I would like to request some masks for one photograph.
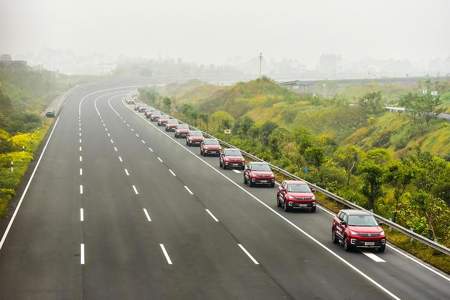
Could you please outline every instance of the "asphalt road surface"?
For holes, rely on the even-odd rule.
[[[448,276],[390,246],[385,253],[348,253],[331,242],[331,214],[322,208],[315,214],[301,212],[286,213],[276,208],[274,188],[251,188],[244,186],[241,171],[221,170],[216,157],[201,157],[197,147],[186,147],[183,139],[175,139],[123,103],[123,96],[136,87],[90,85],[74,89],[68,97],[34,173],[0,245],[0,299],[365,299],[450,299],[450,282]]]

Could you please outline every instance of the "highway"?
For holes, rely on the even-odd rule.
[[[450,280],[448,276],[390,246],[385,253],[348,253],[331,242],[331,214],[322,208],[315,214],[300,212],[286,213],[276,208],[275,188],[251,188],[244,185],[240,171],[220,170],[217,157],[201,157],[197,147],[186,147],[182,139],[174,139],[173,134],[165,132],[123,103],[123,96],[134,90],[134,86],[122,89],[119,84],[82,87],[70,93],[14,216],[2,237],[0,248],[0,299],[366,299],[450,299]]]

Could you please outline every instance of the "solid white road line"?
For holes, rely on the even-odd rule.
[[[81,162],[82,162],[83,159],[81,155],[79,158],[80,163]]]
[[[160,247],[165,257],[168,264],[171,265],[172,265],[172,262],[166,250],[164,245],[161,242]]]
[[[79,171],[80,176],[84,175],[83,174],[83,170],[81,167]]]
[[[120,162],[123,162],[123,160],[121,156],[118,157],[118,158]]]
[[[215,222],[219,222],[219,221],[212,213],[209,209],[205,209],[207,213],[212,217]]]
[[[84,243],[81,243],[80,248],[80,264],[83,265],[85,264],[85,248]]]
[[[173,142],[192,155],[201,161],[215,172],[224,178],[243,192],[248,195],[267,209],[280,218],[307,237],[331,255],[337,259],[374,285],[392,298],[395,299],[400,300],[400,298],[391,292],[369,276],[349,262],[340,256],[297,225],[270,206],[248,191],[241,186],[223,173],[218,170],[212,165],[205,160],[198,156],[193,152],[185,147],[179,142],[166,133],[162,131],[155,125],[148,122],[144,123],[151,126],[156,129],[155,130],[169,138]],[[135,113],[138,117],[146,121],[142,116]],[[129,108],[122,102],[123,105],[133,112],[131,108]]]
[[[234,169],[233,168],[233,172],[237,173],[238,174],[242,173],[241,172],[241,171]]]
[[[386,261],[382,259],[373,253],[369,252],[362,252],[363,254],[371,259],[376,262],[386,262]]]
[[[254,264],[259,265],[259,263],[245,248],[240,244],[238,244],[238,245],[245,254],[251,259]]]
[[[84,209],[82,208],[80,208],[80,221],[83,222],[84,222]]]
[[[169,171],[173,176],[177,176],[176,175],[170,168]]]
[[[163,163],[163,160],[159,157],[157,157],[158,160],[162,163]]]
[[[192,191],[185,185],[184,188],[192,195],[194,195]]]
[[[34,168],[22,194],[20,198],[12,216],[4,232],[0,241],[0,250],[1,250],[8,234],[17,215],[23,201],[27,193],[29,188],[32,181],[43,157],[46,151],[48,145],[50,141],[55,129],[57,126],[59,122],[59,116],[56,120],[54,125],[50,133],[41,153]]]
[[[151,222],[151,219],[148,212],[146,208],[143,208],[143,210],[148,222]]]
[[[80,194],[83,194],[84,190],[83,189],[83,185],[80,185]]]
[[[117,152],[118,152],[117,146],[116,148],[114,145],[114,151]]]
[[[124,169],[126,175],[129,176],[130,175],[127,169]]]
[[[136,187],[134,186],[136,185],[132,185],[132,187],[134,191],[134,192],[136,195],[139,194],[139,193]]]

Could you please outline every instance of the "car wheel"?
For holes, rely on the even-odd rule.
[[[311,208],[311,213],[315,213],[316,211],[316,207],[315,206]]]
[[[250,179],[249,182],[249,186],[252,187],[255,185]]]
[[[241,165],[241,170],[244,170],[245,168],[244,164],[242,167]]]
[[[332,230],[332,241],[334,244],[338,244],[338,242],[339,242],[335,232],[336,231]]]
[[[280,202],[278,195],[276,198],[277,203],[277,207],[281,207],[282,206]]]
[[[270,186],[272,189],[275,185],[275,183],[271,183]]]
[[[385,245],[381,246],[378,250],[378,252],[383,253],[385,252],[386,246]]]
[[[348,240],[345,236],[344,239],[344,250],[348,252],[352,250],[351,247],[351,246],[348,242]]]
[[[248,183],[248,181],[246,177],[244,175],[244,184],[247,185]]]
[[[219,161],[219,164],[220,168],[224,168],[223,167],[222,161]]]

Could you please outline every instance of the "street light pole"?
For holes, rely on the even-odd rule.
[[[262,75],[262,58],[263,60],[262,52],[260,52],[259,57],[259,76],[261,79]]]

